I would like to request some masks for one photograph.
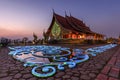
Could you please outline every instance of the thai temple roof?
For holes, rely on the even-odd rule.
[[[80,20],[70,15],[71,16],[65,15],[65,17],[61,16],[62,15],[56,14],[54,11],[53,13],[53,17],[52,22],[49,28],[48,29],[47,33],[49,33],[51,29],[54,22],[54,20],[58,20],[57,21],[61,26],[62,27],[68,30],[69,30],[74,33],[81,33],[90,34],[94,34],[102,36],[104,36],[104,35],[91,31],[91,29],[84,23],[82,23],[84,22]]]

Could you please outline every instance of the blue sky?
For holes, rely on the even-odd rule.
[[[31,40],[33,32],[37,34],[40,37],[38,38],[42,38],[42,33],[45,28],[46,31],[51,22],[52,18],[52,9],[54,9],[56,13],[57,13],[63,16],[65,15],[65,10],[69,16],[69,12],[70,13],[75,17],[84,21],[93,31],[107,35],[109,37],[118,37],[118,36],[120,33],[120,11],[120,1],[118,0],[0,0],[0,33],[1,31],[0,37],[4,37],[15,38],[21,38],[25,36],[29,37]]]

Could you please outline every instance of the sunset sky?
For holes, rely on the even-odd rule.
[[[33,32],[38,35],[39,38],[42,38],[42,34],[43,30],[47,30],[51,22],[53,13],[52,10],[53,8],[55,11],[55,12],[63,16],[65,15],[65,10],[69,16],[69,13],[73,14],[71,15],[73,16],[84,21],[93,31],[104,34],[108,37],[115,37],[117,38],[120,33],[120,0],[0,0],[0,38],[2,37],[6,37],[14,39],[25,37],[29,37],[31,40]]]

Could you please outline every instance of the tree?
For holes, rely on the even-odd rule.
[[[49,36],[47,33],[48,32],[43,31],[43,35],[44,39],[43,38],[44,42],[48,42]]]
[[[10,42],[10,40],[6,38],[2,37],[0,41],[0,46],[4,47],[8,46],[8,45]]]
[[[22,42],[23,40],[23,42],[25,46],[28,40],[28,38],[27,37],[23,37]]]
[[[34,36],[33,43],[33,44],[37,44],[38,40],[37,41],[38,38],[36,34],[34,32],[33,34],[33,38]]]

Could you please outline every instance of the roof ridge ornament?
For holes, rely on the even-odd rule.
[[[52,9],[54,15],[55,12],[54,9]]]
[[[71,12],[69,12],[70,16],[71,17],[72,17]]]
[[[65,18],[67,15],[66,10],[65,12]]]

